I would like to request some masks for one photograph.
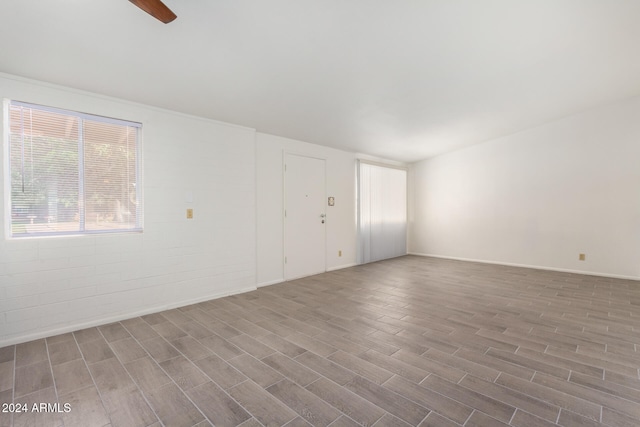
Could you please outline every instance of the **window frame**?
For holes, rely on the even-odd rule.
[[[2,175],[4,181],[5,207],[4,211],[5,217],[5,239],[43,238],[48,237],[95,235],[104,234],[139,233],[143,232],[144,205],[143,190],[142,155],[143,151],[142,142],[142,123],[56,107],[4,98],[3,103],[3,146],[4,168]],[[86,203],[79,203],[79,210],[82,214],[79,222],[79,228],[85,228],[74,231],[61,231],[13,234],[11,169],[10,130],[10,108],[13,106],[21,107],[74,117],[78,119],[80,128],[84,128],[84,120],[102,123],[136,128],[135,144],[135,192],[140,208],[136,213],[135,227],[103,230],[87,230],[84,226],[86,219]],[[84,156],[85,141],[80,130],[78,158],[78,197],[85,197],[83,189],[85,183]]]

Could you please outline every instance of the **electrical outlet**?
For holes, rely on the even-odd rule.
[[[342,256],[342,252],[340,249],[338,252],[338,256],[341,257]]]
[[[579,260],[581,261],[585,261],[586,257],[586,255],[582,253],[580,254],[579,255]]]
[[[186,218],[189,219],[193,219],[193,209],[189,208],[186,211]]]

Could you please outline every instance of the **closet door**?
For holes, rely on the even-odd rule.
[[[374,164],[359,162],[358,173],[358,195],[359,263],[366,263],[406,255],[407,227],[407,174],[406,170]]]

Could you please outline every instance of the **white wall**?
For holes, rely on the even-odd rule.
[[[356,265],[356,204],[355,200],[356,178],[356,154],[258,132],[256,138],[257,217],[257,285],[262,286],[280,282],[284,280],[283,261],[283,152],[287,152],[295,154],[312,156],[326,159],[326,175],[327,195],[335,197],[335,206],[327,207],[326,238],[326,258],[327,270],[331,270]],[[342,257],[337,255],[341,249]]]
[[[145,204],[144,233],[128,234],[38,238],[8,240],[3,231],[0,240],[0,346],[163,309],[213,297],[255,289],[256,278],[255,271],[255,130],[183,115],[0,74],[0,98],[8,98],[136,121],[143,123],[144,199]],[[194,208],[194,220],[186,220],[186,207]],[[193,203],[186,203],[185,194],[188,190],[193,193]],[[0,214],[0,223],[6,221],[4,208]],[[0,190],[4,199],[4,180]]]
[[[410,235],[410,252],[415,253],[577,271],[616,276],[640,277],[640,98],[635,98],[579,114],[516,134],[443,155],[412,165],[410,173],[411,196]],[[586,253],[586,261],[578,261],[578,253]]]

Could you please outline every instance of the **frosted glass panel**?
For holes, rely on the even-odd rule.
[[[366,163],[359,163],[359,263],[366,263],[399,256],[406,254],[407,207],[406,190],[407,175],[405,170],[384,167]]]

